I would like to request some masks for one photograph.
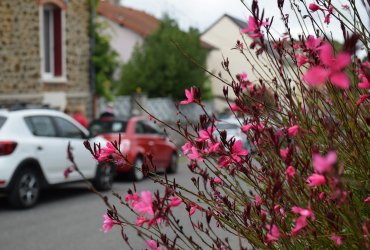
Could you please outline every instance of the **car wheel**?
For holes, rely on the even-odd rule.
[[[170,173],[176,173],[178,169],[178,155],[175,153],[173,153],[171,157],[171,160],[169,166],[167,168],[167,172]]]
[[[105,164],[99,164],[97,168],[96,177],[95,175],[94,185],[97,190],[102,191],[106,191],[111,189],[113,184],[114,174],[114,168],[112,164],[107,163]]]
[[[143,161],[141,157],[138,157],[135,162],[131,169],[131,179],[135,181],[140,181],[144,179],[144,175],[142,171],[142,169]]]
[[[31,169],[22,169],[17,175],[14,180],[14,184],[12,185],[11,190],[9,194],[9,201],[12,206],[18,208],[29,208],[35,205],[39,197],[40,191],[40,180],[39,176],[37,172]]]

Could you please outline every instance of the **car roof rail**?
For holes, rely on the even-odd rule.
[[[17,104],[10,106],[8,110],[11,111],[27,110],[30,109],[53,109],[47,104],[28,104],[21,103]]]

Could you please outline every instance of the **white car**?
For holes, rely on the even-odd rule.
[[[64,175],[64,170],[73,165],[67,158],[67,147],[70,142],[75,162],[86,178],[92,180],[96,187],[101,190],[109,190],[112,186],[114,170],[113,166],[108,164],[102,165],[97,163],[90,153],[84,146],[83,142],[88,139],[92,146],[94,143],[99,143],[104,147],[107,141],[101,137],[89,137],[89,132],[77,122],[66,114],[58,111],[43,109],[26,110],[10,111],[0,110],[0,192],[7,194],[11,205],[16,207],[25,208],[33,206],[37,202],[41,189],[53,185],[82,180],[81,176],[74,170],[67,178]]]

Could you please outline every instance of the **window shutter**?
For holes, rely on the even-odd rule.
[[[56,7],[53,11],[54,19],[54,76],[62,76],[62,24],[61,9]]]

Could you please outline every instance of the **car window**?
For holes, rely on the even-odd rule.
[[[126,121],[108,121],[96,120],[91,123],[89,127],[91,134],[95,135],[99,134],[114,133],[122,133],[126,131],[127,123]]]
[[[54,118],[59,130],[59,133],[60,137],[69,138],[84,138],[84,134],[79,128],[69,121],[63,118],[57,117]]]
[[[158,127],[153,123],[149,121],[144,121],[144,127],[145,133],[150,134],[160,134],[162,133],[159,127]]]
[[[0,115],[0,130],[1,128],[5,122],[6,120],[6,118],[5,117],[1,117]]]
[[[135,128],[135,133],[138,134],[145,134],[145,130],[144,125],[142,122],[137,122]]]
[[[24,119],[28,127],[33,135],[43,137],[56,137],[57,135],[56,130],[52,121],[51,117],[47,116],[28,116],[30,117],[25,117]]]

